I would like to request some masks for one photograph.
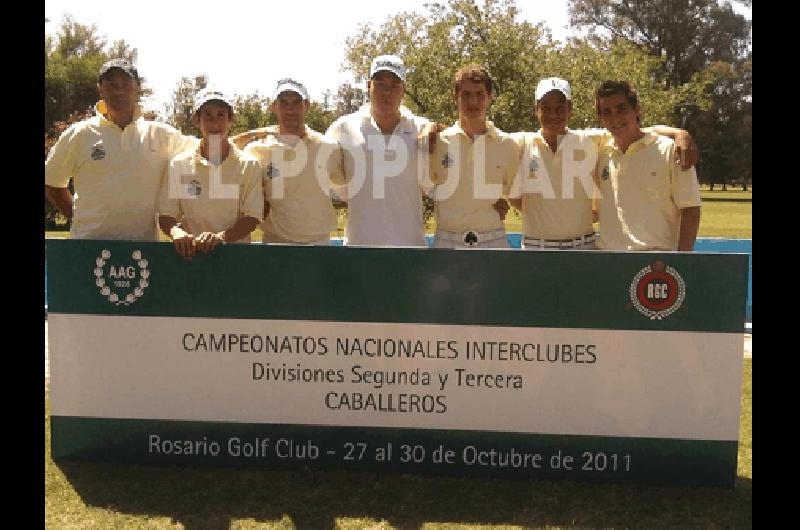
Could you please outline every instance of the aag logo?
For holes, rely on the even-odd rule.
[[[149,285],[150,272],[147,260],[142,258],[141,251],[137,250],[133,251],[130,258],[112,261],[112,254],[110,250],[103,249],[100,256],[96,257],[94,270],[95,282],[100,289],[100,294],[116,305],[130,305],[138,300],[143,295],[145,290]]]

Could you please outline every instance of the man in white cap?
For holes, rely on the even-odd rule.
[[[216,89],[206,88],[197,94],[193,108],[192,123],[201,130],[202,139],[198,147],[175,156],[169,163],[169,169],[162,183],[158,206],[160,227],[172,240],[178,253],[187,259],[192,259],[198,251],[207,253],[223,243],[250,242],[250,234],[263,218],[263,197],[260,167],[257,160],[244,154],[228,140],[228,131],[233,122],[233,106],[229,98]]]
[[[263,140],[249,143],[244,151],[258,159],[263,169],[263,182],[266,214],[262,226],[264,243],[330,245],[330,234],[337,229],[337,216],[332,204],[331,187],[344,184],[343,163],[343,154],[337,142],[308,127],[304,121],[310,105],[309,96],[305,86],[296,80],[286,78],[279,80],[272,94],[271,110],[277,118],[278,124],[277,129]]]
[[[536,88],[534,113],[541,126],[539,131],[512,134],[524,150],[512,195],[511,204],[521,210],[523,217],[523,249],[595,249],[592,202],[595,191],[592,175],[599,147],[612,137],[606,129],[569,130],[567,125],[571,112],[572,91],[568,81],[557,77],[541,79]],[[677,138],[679,145],[688,147],[684,162],[691,166],[697,161],[699,154],[686,130],[664,126],[655,126],[646,130]]]
[[[45,163],[45,196],[71,222],[70,237],[76,239],[109,239],[158,240],[156,209],[160,183],[170,157],[197,144],[197,138],[183,135],[171,126],[143,119],[138,103],[140,88],[138,72],[130,60],[114,59],[103,64],[98,77],[98,91],[101,99],[95,106],[96,116],[74,124],[64,131],[51,150]],[[75,192],[74,198],[67,187],[72,178]]]
[[[345,151],[345,174],[348,185],[343,195],[348,202],[347,245],[427,246],[424,233],[421,172],[420,167],[428,162],[417,140],[431,122],[425,118],[416,116],[401,104],[405,92],[406,68],[402,60],[394,55],[383,55],[374,58],[371,64],[367,85],[369,101],[355,113],[338,118],[329,128],[326,134],[337,141]]]

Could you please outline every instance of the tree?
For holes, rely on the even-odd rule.
[[[313,101],[310,104],[309,110],[306,115],[306,124],[313,130],[323,133],[327,130],[331,123],[335,120],[336,116],[333,111],[326,109],[323,104]]]
[[[614,38],[638,45],[649,54],[662,60],[658,76],[668,86],[684,89],[688,83],[701,83],[704,87],[702,97],[698,99],[685,90],[685,99],[674,103],[673,122],[680,120],[696,139],[703,153],[697,172],[702,182],[725,184],[729,178],[737,176],[747,182],[752,178],[752,76],[751,21],[733,11],[730,2],[715,0],[676,0],[672,2],[653,0],[570,0],[569,5],[572,24],[590,28],[590,33],[602,29]],[[684,112],[692,108],[697,109],[694,113]],[[740,3],[751,6],[750,1]]]
[[[698,166],[698,171],[703,173],[703,181],[712,185],[721,184],[724,190],[731,179],[741,180],[744,186],[752,180],[752,61],[748,58],[733,63],[717,62],[708,67],[714,72],[716,82],[710,96],[713,102],[709,110],[697,113],[692,120],[692,130],[697,142],[703,148],[703,154]]]
[[[533,96],[531,88],[543,73],[547,55],[555,46],[544,26],[516,20],[518,13],[514,0],[483,0],[480,5],[474,0],[449,0],[447,4],[427,4],[428,14],[400,13],[391,17],[377,30],[362,24],[357,35],[347,39],[345,67],[354,73],[357,80],[366,79],[371,58],[384,53],[393,53],[403,58],[408,70],[405,104],[413,111],[440,122],[452,122],[456,117],[452,81],[455,71],[465,63],[476,62],[487,66],[495,81],[496,98],[489,111],[490,117],[503,130],[517,130],[529,124]]]
[[[361,107],[366,99],[366,95],[363,90],[354,86],[349,83],[343,83],[338,89],[334,101],[334,112],[337,117],[355,112]]]
[[[624,42],[575,40],[563,46],[553,41],[548,30],[540,24],[535,25],[516,19],[518,13],[514,0],[483,0],[480,5],[474,0],[449,0],[446,5],[438,4],[428,5],[428,14],[402,13],[392,16],[377,30],[363,24],[356,35],[348,39],[344,66],[354,73],[357,80],[366,79],[371,58],[382,53],[393,53],[401,56],[409,69],[405,103],[414,111],[440,122],[451,123],[456,117],[452,80],[456,69],[470,61],[486,65],[494,78],[496,98],[489,109],[489,116],[498,127],[507,131],[529,130],[533,128],[534,88],[541,78],[559,75],[572,82],[574,95],[572,127],[595,126],[594,91],[601,81],[608,78],[631,79],[643,95],[646,119],[668,123],[672,104],[690,97],[707,104],[702,96],[706,78],[698,77],[682,87],[666,87],[656,79],[662,59],[651,57],[637,46]]]
[[[191,121],[196,94],[207,86],[208,80],[206,76],[201,74],[193,78],[183,77],[179,80],[178,84],[172,96],[172,100],[165,105],[166,117],[168,123],[185,134],[190,135],[199,136],[200,132],[198,128],[193,125]]]
[[[678,87],[666,88],[656,79],[663,60],[649,55],[639,47],[621,39],[610,42],[594,42],[574,39],[562,48],[552,53],[549,58],[551,74],[570,80],[573,88],[572,113],[569,126],[575,128],[599,127],[595,104],[595,90],[605,79],[627,80],[638,90],[640,100],[642,125],[666,124],[677,125],[674,114],[675,106],[683,101],[692,100],[708,108],[710,100],[704,95],[707,84],[707,76],[698,75],[690,82]]]
[[[267,126],[275,123],[274,118],[269,109],[269,98],[260,96],[257,92],[250,95],[237,95],[234,99],[234,123],[229,132],[230,136],[250,130]]]
[[[651,55],[665,58],[660,70],[669,86],[678,86],[690,81],[693,75],[713,62],[723,61],[729,63],[741,58],[746,54],[751,24],[745,17],[734,12],[730,3],[717,0],[675,0],[668,2],[657,0],[569,0],[570,22],[576,26],[588,26],[592,32],[601,27],[612,36],[621,38],[644,47]]]

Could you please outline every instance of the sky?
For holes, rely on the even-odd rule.
[[[346,38],[355,34],[360,23],[371,23],[376,28],[390,16],[402,11],[427,12],[423,5],[432,0],[398,0],[392,3],[375,0],[297,0],[290,2],[263,0],[239,0],[231,4],[221,3],[214,9],[202,9],[206,2],[175,2],[167,0],[139,0],[119,3],[106,0],[45,0],[46,33],[55,33],[65,14],[70,13],[76,22],[86,25],[94,24],[109,43],[121,39],[138,50],[137,68],[155,94],[143,103],[146,109],[162,112],[181,78],[205,74],[213,85],[230,95],[258,93],[267,97],[279,78],[292,77],[306,84],[313,100],[321,101],[325,89],[335,93],[339,85],[352,79],[351,74],[342,71]],[[578,32],[568,29],[567,0],[517,0],[521,19],[543,24],[551,30],[554,39],[562,41]]]
[[[143,102],[146,108],[162,111],[181,78],[206,73],[210,83],[231,94],[251,94],[256,92],[267,97],[279,78],[294,77],[306,85],[313,100],[321,100],[326,88],[335,93],[339,85],[353,79],[350,74],[342,71],[346,38],[355,34],[360,23],[370,23],[377,27],[390,16],[402,11],[426,12],[423,5],[432,0],[399,0],[391,3],[374,0],[297,0],[293,2],[238,0],[231,4],[220,3],[237,9],[199,9],[205,2],[174,2],[167,0],[141,0],[117,3],[106,0],[45,0],[46,33],[56,33],[64,14],[70,13],[76,22],[86,25],[94,24],[109,43],[121,39],[138,50],[137,68],[154,92],[152,100]],[[523,19],[534,23],[543,22],[551,30],[555,39],[563,40],[567,34],[567,0],[550,0],[543,2],[522,0],[517,2]]]

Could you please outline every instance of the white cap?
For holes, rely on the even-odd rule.
[[[571,89],[569,83],[563,79],[555,77],[551,77],[539,81],[535,91],[535,100],[538,101],[549,92],[553,90],[557,90],[563,93],[568,101],[571,100]]]
[[[378,71],[389,71],[398,77],[401,81],[405,82],[406,78],[406,68],[401,58],[395,55],[382,55],[373,59],[370,68],[370,78],[371,80]]]
[[[276,87],[273,91],[272,96],[273,101],[277,99],[282,92],[287,91],[291,91],[296,93],[302,97],[302,99],[308,101],[309,97],[306,87],[302,83],[290,78],[283,78],[278,81]]]
[[[196,94],[193,107],[193,113],[196,113],[206,102],[213,101],[219,101],[228,105],[231,110],[233,110],[233,103],[231,99],[220,91],[212,88],[207,87]]]

